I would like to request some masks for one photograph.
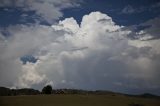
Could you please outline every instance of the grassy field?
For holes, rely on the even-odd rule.
[[[131,106],[128,104],[134,104],[132,103],[138,104],[142,104],[142,106],[160,106],[160,100],[156,99],[146,99],[144,98],[128,97],[120,95],[113,96],[111,95],[36,95],[34,96],[10,96],[0,97],[0,106]]]

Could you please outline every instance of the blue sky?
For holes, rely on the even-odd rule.
[[[0,68],[1,69],[0,76],[0,86],[4,86],[14,88],[32,87],[40,90],[44,85],[49,84],[53,86],[53,88],[70,88],[96,90],[110,90],[118,92],[131,93],[143,93],[147,92],[160,95],[160,80],[159,76],[160,62],[160,45],[159,41],[160,35],[160,1],[158,0],[110,0],[37,0],[33,1],[27,0],[19,0],[15,1],[9,0],[0,0]]]
[[[120,1],[114,0],[89,0],[81,2],[80,6],[66,9],[62,10],[64,15],[60,18],[63,19],[67,17],[74,17],[80,23],[83,16],[83,15],[87,14],[93,11],[100,11],[107,14],[112,17],[115,22],[120,25],[126,25],[124,26],[139,24],[144,22],[155,17],[159,16],[160,12],[160,10],[158,6],[159,0],[137,0],[139,1],[131,0],[118,0]],[[24,11],[20,8],[18,8],[10,6],[2,7],[0,9],[0,18],[1,16],[0,25],[1,27],[5,27],[9,25],[20,24],[35,23],[35,17],[36,19],[40,18],[35,14],[35,11]],[[40,23],[43,24],[51,24],[44,21],[44,20],[40,20]],[[124,12],[123,14],[123,9],[125,9],[126,7],[126,13]],[[25,15],[27,14],[28,16]]]
[[[157,4],[158,0],[137,0],[139,1],[131,0],[118,0],[120,1],[114,0],[87,0],[87,2],[82,3],[82,7],[81,8],[77,8],[70,10],[71,9],[64,10],[64,17],[73,17],[77,20],[81,20],[81,17],[85,14],[89,13],[93,11],[100,11],[107,14],[112,17],[114,21],[118,24],[123,25],[130,25],[139,24],[144,22],[155,17],[159,16],[160,12],[160,9],[158,8],[151,8],[152,6]],[[127,13],[122,13],[123,9],[128,7],[128,6],[132,7],[128,9],[133,9],[133,11],[132,13],[126,12]]]

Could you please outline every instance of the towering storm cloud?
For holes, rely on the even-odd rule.
[[[54,22],[62,16],[61,8],[68,8],[74,6],[78,6],[77,2],[72,3],[68,0],[62,0],[64,5],[55,0],[47,0],[43,2],[32,1],[28,1],[25,5],[20,2],[21,0],[15,4],[9,0],[5,0],[0,6],[10,6],[15,5],[19,7],[23,7],[24,11],[29,11],[33,10],[45,20],[53,25],[31,24],[27,25],[23,24],[19,24],[10,26],[5,29],[8,35],[4,34],[4,30],[0,30],[0,86],[15,87],[21,88],[24,87],[34,87],[40,89],[46,84],[50,84],[55,88],[66,88],[89,89],[94,89],[111,90],[130,93],[147,92],[157,93],[160,94],[160,70],[160,51],[159,28],[159,18],[155,18],[140,24],[139,26],[151,26],[143,29],[134,30],[136,26],[125,26],[119,25],[108,15],[99,11],[91,12],[83,16],[81,21],[79,24],[73,17]],[[35,59],[34,63],[32,60],[24,62],[21,58],[25,56],[30,56]]]
[[[124,30],[123,26],[116,25],[108,15],[98,12],[93,12],[89,14],[84,16],[80,25],[79,26],[74,18],[67,18],[61,21],[56,25],[48,26],[40,25],[30,26],[18,25],[17,28],[13,27],[8,28],[12,36],[6,39],[2,34],[1,37],[1,53],[0,57],[1,63],[1,85],[10,86],[26,87],[37,86],[40,84],[49,83],[53,84],[54,87],[59,87],[91,89],[116,89],[125,90],[122,88],[131,89],[153,89],[158,89],[160,83],[158,79],[159,71],[159,60],[157,57],[159,55],[158,46],[154,45],[158,45],[159,40],[148,40],[144,41],[140,39],[135,40],[131,40],[128,36],[131,32],[130,30]],[[20,57],[31,54],[38,59],[36,63],[32,63],[28,62],[24,64],[20,61]],[[144,33],[145,31],[139,31]],[[148,36],[148,33],[145,34]]]

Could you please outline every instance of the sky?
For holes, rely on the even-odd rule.
[[[149,93],[160,95],[160,25],[160,0],[88,0],[0,0],[0,86],[12,88],[33,88],[41,90],[46,85],[50,84],[54,88],[69,88],[91,90],[108,90],[112,91],[132,94]]]

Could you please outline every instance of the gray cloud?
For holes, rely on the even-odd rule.
[[[35,11],[36,14],[46,21],[50,23],[52,23],[56,20],[63,16],[63,13],[60,11],[66,8],[69,8],[79,6],[79,2],[80,2],[82,1],[77,2],[79,1],[73,0],[1,0],[0,3],[0,7],[16,7],[20,8],[24,11]]]
[[[160,37],[159,32],[160,34],[160,17],[156,17],[156,18],[150,20],[142,24],[144,26],[151,26],[149,27],[145,29],[144,28],[144,33],[146,33],[150,35],[151,37],[152,35],[152,39],[159,39]]]
[[[122,9],[120,13],[123,14],[132,14],[141,13],[147,11],[148,12],[155,11],[156,7],[157,9],[159,5],[159,3],[157,3],[152,5],[146,6],[135,7],[131,5],[127,5],[123,8]]]
[[[128,5],[122,9],[122,13],[125,14],[131,14],[135,12],[135,10],[132,6]]]

